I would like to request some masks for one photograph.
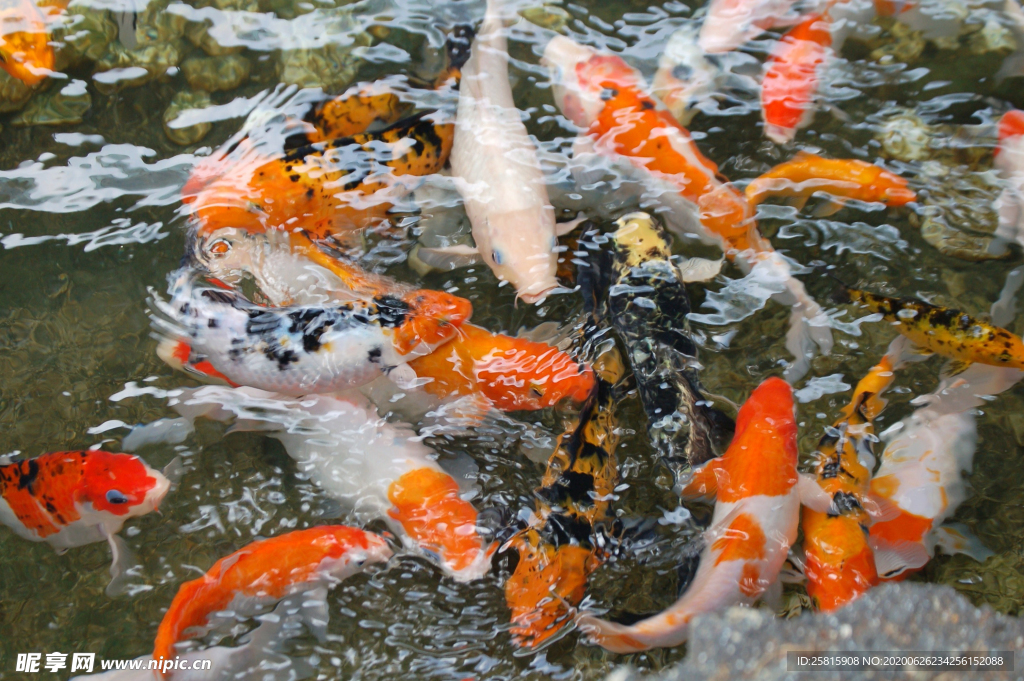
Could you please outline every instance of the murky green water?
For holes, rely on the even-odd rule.
[[[20,126],[47,115],[60,82],[23,104],[9,95],[0,125],[0,453],[34,454],[99,445],[116,451],[129,426],[173,415],[160,391],[196,384],[158,361],[147,315],[147,286],[162,291],[185,251],[184,219],[178,193],[196,159],[237,132],[254,100],[285,81],[340,91],[350,82],[399,72],[428,75],[436,71],[442,24],[482,15],[481,3],[370,0],[343,11],[328,2],[153,2],[140,18],[143,52],[127,57],[110,47],[114,14],[131,4],[76,2],[70,12],[90,27],[63,71],[86,86],[92,102],[78,123]],[[225,425],[198,421],[197,432],[181,445],[153,445],[139,453],[156,468],[182,455],[187,471],[156,513],[129,522],[123,534],[141,561],[132,595],[107,598],[109,548],[98,543],[56,555],[47,545],[27,542],[0,527],[0,678],[19,678],[13,663],[16,652],[95,652],[105,658],[130,658],[150,652],[158,622],[179,585],[254,538],[350,517],[320,489],[299,476],[280,444],[256,433],[229,433]],[[599,678],[622,658],[579,644],[573,632],[540,651],[521,651],[512,646],[500,574],[469,584],[454,583],[421,558],[403,555],[382,568],[348,580],[330,594],[330,637],[325,645],[308,635],[293,642],[293,656],[313,657],[322,679]],[[836,111],[823,109],[797,144],[833,157],[875,160],[881,153],[876,134],[900,106],[915,110],[946,142],[956,127],[993,121],[1004,102],[1024,108],[1024,79],[993,80],[1005,54],[972,54],[967,43],[925,47],[906,64],[871,51],[891,42],[884,33],[872,44],[851,40],[828,72],[826,98]],[[759,225],[776,247],[807,268],[801,276],[816,299],[826,304],[833,284],[823,270],[881,293],[913,295],[982,315],[1020,258],[976,264],[942,255],[922,238],[914,211],[849,208],[820,220],[781,206],[764,206]],[[956,513],[997,555],[982,567],[966,557],[937,557],[917,579],[948,583],[979,601],[1015,614],[1024,600],[1024,483],[1018,477],[1024,443],[1024,388],[1017,386],[983,408],[970,497]],[[788,309],[771,302],[745,318],[714,326],[698,315],[694,324],[708,389],[739,404],[761,378],[781,373]],[[476,324],[505,332],[580,315],[582,304],[573,296],[559,296],[537,309],[522,304],[483,267],[419,278],[403,261],[414,236],[390,233],[374,238],[363,263],[404,280],[457,291],[474,302]],[[682,3],[624,1],[565,4],[569,36],[618,53],[651,76],[663,44],[692,10]],[[848,390],[882,354],[894,333],[886,324],[836,325],[834,353],[814,360],[799,407],[801,453],[807,455],[848,398]],[[651,547],[615,556],[594,575],[589,592],[594,604],[618,612],[651,612],[676,598],[676,567],[690,528],[661,524]],[[472,457],[478,509],[496,508],[511,516],[529,508],[544,466],[523,457],[516,428],[433,442],[443,463]],[[691,124],[702,150],[733,181],[750,179],[791,155],[762,138],[756,93],[707,107]],[[228,50],[245,60],[251,73],[242,85],[208,95],[213,108],[193,115],[212,123],[204,138],[184,147],[169,140],[163,116],[177,94],[188,89],[183,62]],[[565,148],[573,135],[555,113],[538,58],[541,33],[514,32],[510,45],[514,93],[537,139]],[[639,429],[625,429],[619,453],[624,489],[614,508],[624,518],[659,517],[678,506]],[[998,187],[974,189],[956,202],[942,199],[941,185],[989,169],[993,137],[982,137],[973,157],[933,151],[934,161],[951,169],[942,179],[922,172],[922,162],[891,162],[938,205],[988,215]],[[941,361],[936,357],[900,373],[879,430],[911,413],[910,399],[936,388]],[[106,86],[94,73],[111,66],[146,69],[142,85]],[[707,291],[723,290],[742,273],[729,265],[716,283],[691,286],[692,306],[699,314]],[[333,17],[329,44],[311,56],[309,17]],[[655,669],[681,657],[682,649],[632,656],[631,664]],[[566,412],[515,415],[558,434]],[[643,424],[643,413],[634,394],[620,406],[622,424]],[[769,43],[756,40],[746,52],[761,60]],[[122,397],[129,382],[150,390]]]

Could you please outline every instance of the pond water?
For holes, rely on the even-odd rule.
[[[132,427],[179,415],[168,405],[177,390],[201,385],[157,358],[150,317],[150,290],[164,294],[187,249],[189,212],[180,192],[196,163],[247,129],[281,131],[279,112],[301,115],[317,97],[397,73],[432,81],[442,67],[448,27],[482,19],[484,6],[476,1],[372,0],[355,3],[287,0],[73,0],[55,34],[60,72],[31,92],[0,71],[0,451],[25,456],[95,447],[118,452]],[[953,35],[928,39],[890,18],[878,18],[847,40],[823,70],[818,113],[790,146],[764,138],[755,79],[784,27],[772,29],[722,61],[740,75],[727,92],[704,99],[688,127],[702,152],[740,186],[803,149],[829,157],[877,162],[908,179],[920,201],[898,209],[857,201],[824,218],[773,201],[759,206],[758,226],[829,314],[835,343],[830,354],[815,357],[796,388],[801,469],[811,470],[811,453],[860,380],[898,332],[832,300],[837,278],[889,296],[912,296],[984,317],[1020,256],[975,262],[942,252],[926,239],[921,224],[938,214],[943,239],[991,234],[997,224],[993,204],[1002,187],[993,169],[994,123],[1007,108],[1024,108],[1024,70],[996,77],[1018,47],[987,43],[980,33],[1013,25],[992,2],[961,0]],[[179,586],[254,539],[332,522],[384,531],[384,522],[359,516],[299,471],[278,440],[202,418],[183,441],[146,443],[137,452],[155,469],[180,459],[179,477],[157,512],[129,520],[121,534],[138,562],[125,595],[106,596],[110,550],[104,541],[61,553],[0,527],[0,679],[32,678],[14,670],[18,652],[95,652],[101,658],[132,658],[150,653],[160,620]],[[507,564],[468,584],[453,581],[427,559],[394,545],[396,558],[349,579],[330,592],[327,638],[304,633],[288,641],[287,657],[312,663],[316,679],[600,679],[620,662],[655,670],[683,658],[685,646],[621,657],[585,643],[571,627],[537,650],[514,645],[504,593]],[[642,539],[618,544],[588,582],[588,607],[615,614],[656,612],[676,601],[682,561],[708,510],[681,504],[648,442],[643,407],[633,389],[617,404],[619,477],[613,513],[628,524],[652,519]],[[1017,479],[1024,440],[1024,390],[1018,385],[978,408],[979,439],[966,498],[954,515],[996,554],[982,565],[966,556],[938,556],[910,579],[949,584],[976,601],[1016,615],[1024,598],[1024,481]],[[568,154],[577,129],[558,112],[540,56],[553,28],[589,46],[616,53],[650,79],[672,33],[702,16],[701,2],[584,1],[515,6],[546,28],[518,25],[509,32],[510,80],[528,130],[547,154]],[[738,405],[763,378],[781,374],[792,358],[785,346],[789,310],[732,262],[713,281],[689,285],[692,334],[699,347],[702,382],[710,393]],[[492,527],[529,515],[553,440],[576,415],[571,403],[547,410],[511,413],[474,428],[425,439]],[[582,297],[566,288],[536,306],[523,303],[483,265],[421,274],[406,259],[420,235],[415,204],[399,204],[386,227],[372,229],[355,248],[361,266],[416,286],[455,293],[473,302],[473,323],[512,335],[545,323],[578,324],[584,315]],[[937,388],[944,360],[934,357],[898,372],[878,433],[914,411],[913,399]],[[231,644],[253,627],[251,619],[197,640],[196,645]],[[800,585],[787,585],[782,605],[790,615],[810,606]],[[716,257],[716,249],[676,240],[677,255]],[[417,106],[437,106],[437,93],[421,88]],[[1007,328],[1024,332],[1019,314]]]

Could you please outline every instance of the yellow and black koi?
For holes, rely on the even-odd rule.
[[[915,298],[891,298],[841,286],[838,296],[839,302],[853,302],[862,304],[872,312],[880,314],[900,332],[924,351],[939,354],[954,360],[953,373],[958,373],[974,362],[995,366],[1024,369],[1024,342],[1020,337],[1005,329],[983,322],[960,310],[930,304]]]
[[[624,375],[624,367],[617,350],[613,349],[598,359],[594,367],[599,380],[596,389],[584,404],[578,418],[559,439],[539,488],[535,491],[536,513],[531,524],[508,540],[502,549],[519,555],[513,573],[505,584],[506,601],[511,611],[512,635],[518,645],[532,647],[540,644],[561,630],[573,617],[571,609],[582,601],[589,576],[602,562],[601,552],[595,540],[597,528],[610,519],[609,509],[618,477],[615,451],[619,441],[615,408],[618,398],[614,387]]]

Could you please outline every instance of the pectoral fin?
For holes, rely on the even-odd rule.
[[[971,366],[972,362],[961,360],[950,360],[943,368],[943,369],[940,373],[940,378],[948,378],[959,375]]]
[[[679,263],[677,267],[681,280],[686,283],[699,283],[711,281],[721,272],[725,259],[713,260],[693,257]]]
[[[813,217],[820,218],[828,217],[835,214],[844,207],[846,200],[836,197],[832,197],[824,201],[815,207],[811,214]]]
[[[137,564],[134,554],[123,540],[117,534],[110,532],[104,526],[103,531],[106,536],[111,549],[112,557],[112,563],[110,568],[111,580],[105,591],[107,596],[112,597],[124,594],[128,588],[129,570]]]
[[[412,268],[422,275],[435,270],[448,271],[483,263],[484,261],[478,250],[474,247],[466,245],[458,245],[446,247],[428,248],[417,245],[409,254],[409,263]]]
[[[958,523],[949,523],[934,529],[929,540],[935,545],[942,549],[944,553],[951,555],[959,553],[969,556],[979,563],[983,563],[988,558],[994,555],[993,551],[984,546],[981,542],[965,525]]]
[[[572,232],[581,224],[587,221],[589,219],[582,213],[578,213],[576,218],[572,220],[555,224],[555,234],[559,237],[564,236]]]
[[[819,485],[815,477],[806,473],[800,473],[797,485],[798,492],[801,504],[819,513],[827,513],[831,510],[832,504],[832,496]]]

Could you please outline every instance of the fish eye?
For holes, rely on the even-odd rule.
[[[536,384],[531,386],[530,393],[534,396],[539,398],[544,396],[544,391]]]
[[[128,497],[118,490],[107,490],[106,497],[107,502],[111,504],[125,504],[129,502]]]
[[[231,250],[231,243],[224,239],[218,239],[211,243],[207,250],[210,254],[218,256],[224,255]]]
[[[493,250],[491,256],[496,265],[502,265],[502,261],[500,253],[498,250]]]

